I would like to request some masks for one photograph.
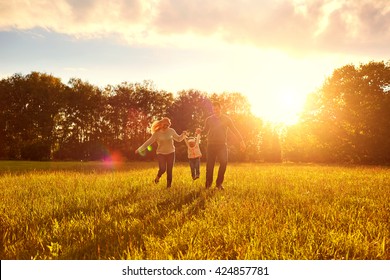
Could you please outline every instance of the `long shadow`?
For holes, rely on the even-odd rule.
[[[199,215],[205,209],[207,200],[213,197],[217,193],[213,190],[196,189],[190,191],[184,195],[179,195],[172,193],[172,196],[168,196],[163,200],[142,210],[131,214],[131,217],[141,221],[127,229],[127,235],[121,246],[117,239],[117,233],[105,231],[100,234],[97,240],[88,241],[85,245],[72,251],[72,255],[82,255],[87,251],[92,249],[96,251],[97,247],[101,248],[102,259],[106,258],[104,248],[107,248],[108,255],[112,253],[109,249],[117,247],[119,251],[127,248],[120,248],[124,243],[141,253],[146,260],[148,253],[145,244],[145,236],[155,236],[159,239],[162,239],[170,233],[174,228],[167,228],[165,224],[161,222],[174,213],[186,210],[185,219],[178,220],[175,224],[175,228],[180,227],[190,219],[195,216]],[[112,203],[118,204],[129,205],[129,201],[135,198],[130,195]],[[108,240],[112,242],[108,245],[103,242]],[[107,222],[107,228],[111,227]],[[87,258],[90,256],[84,256]]]

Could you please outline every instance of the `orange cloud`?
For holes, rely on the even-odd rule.
[[[96,37],[115,34],[132,44],[143,45],[175,44],[183,45],[212,39],[220,42],[251,45],[261,48],[278,49],[294,53],[325,52],[388,55],[387,49],[390,44],[390,6],[388,0],[278,0],[248,0],[244,1],[208,0],[185,1],[179,0],[122,0],[112,1],[84,0],[30,1],[16,0],[0,2],[0,30],[44,28],[53,31],[80,37]]]

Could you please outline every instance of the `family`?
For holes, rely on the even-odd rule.
[[[246,146],[241,135],[230,118],[222,112],[220,103],[215,102],[212,104],[213,114],[206,119],[203,129],[197,128],[195,133],[196,137],[188,137],[188,131],[183,131],[182,135],[178,135],[174,129],[170,127],[171,123],[170,119],[165,117],[160,120],[153,123],[151,128],[152,136],[134,152],[141,154],[152,143],[157,142],[157,148],[156,153],[159,167],[158,172],[154,181],[157,184],[164,173],[167,173],[166,179],[167,183],[167,188],[170,188],[172,184],[172,173],[175,160],[175,150],[174,141],[180,142],[184,140],[186,144],[191,172],[193,180],[199,179],[200,173],[200,159],[202,155],[199,147],[200,139],[200,135],[203,133],[207,135],[206,164],[206,176],[205,187],[210,188],[213,182],[214,167],[217,160],[219,161],[219,167],[215,185],[217,189],[223,190],[223,183],[228,161],[227,136],[227,130],[230,129],[240,141],[240,147],[242,151],[245,150]]]

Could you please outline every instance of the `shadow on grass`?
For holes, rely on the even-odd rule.
[[[125,258],[124,254],[127,252],[127,258],[150,259],[154,252],[148,252],[146,244],[148,239],[152,237],[158,240],[162,240],[173,231],[181,227],[195,216],[201,215],[206,206],[207,200],[213,197],[216,191],[212,190],[207,190],[197,189],[168,191],[157,203],[149,205],[139,210],[126,215],[113,216],[111,220],[107,221],[100,221],[98,226],[95,227],[96,235],[95,239],[86,241],[81,247],[76,247],[72,246],[66,253],[59,257],[59,259],[118,259]],[[120,199],[112,201],[111,207],[120,207],[124,208],[129,207],[139,199],[136,192],[132,192]],[[125,221],[127,227],[118,229],[113,224],[118,224]],[[106,210],[109,211],[110,205]],[[160,192],[155,195],[161,195]]]

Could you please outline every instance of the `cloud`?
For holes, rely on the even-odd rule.
[[[173,0],[123,0],[111,1],[89,0],[52,0],[30,1],[16,0],[12,1],[0,0],[0,30],[31,29],[38,27],[78,37],[102,37],[114,34],[134,45],[158,45],[162,44],[175,45],[188,45],[210,40],[228,43],[251,45],[260,48],[277,49],[294,53],[326,52],[351,53],[362,55],[388,55],[388,47],[390,43],[390,6],[388,0],[237,0],[195,0],[191,1]]]
[[[333,51],[365,53],[368,54],[374,52],[388,56],[388,47],[390,43],[390,7],[389,2],[385,0],[365,1],[347,1],[337,9],[331,12],[328,17],[328,24],[323,32],[319,36],[319,42],[327,49]]]
[[[191,5],[179,0],[160,1],[159,12],[154,25],[159,31],[168,34],[190,32],[202,35],[217,35],[230,42],[250,44],[265,48],[276,48],[294,52],[309,52],[314,51],[337,52],[376,53],[387,54],[386,46],[390,45],[390,6],[388,0],[352,0],[336,1],[332,0],[260,1],[229,1],[217,0],[211,1],[205,0],[191,1]]]
[[[53,1],[49,0],[33,1],[16,0],[12,1],[0,0],[0,30],[44,28],[52,31],[72,35],[79,37],[99,37],[114,33],[121,34],[134,34],[141,33],[147,25],[146,19],[150,18],[147,5],[147,1],[137,0],[104,1],[96,0],[61,0]]]

